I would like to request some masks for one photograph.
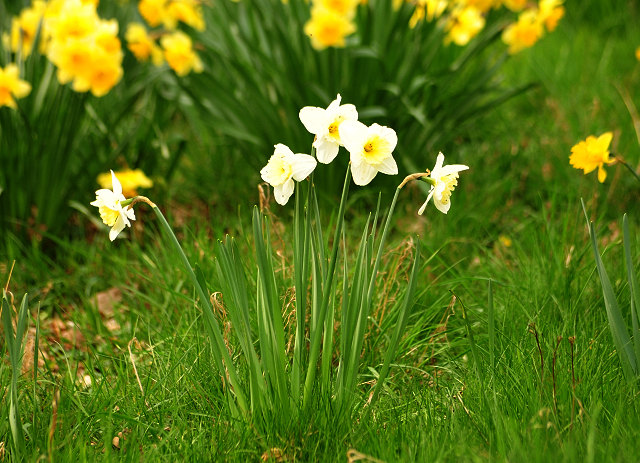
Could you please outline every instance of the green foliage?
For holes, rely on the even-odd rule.
[[[590,236],[597,268],[602,287],[609,325],[625,376],[628,382],[632,383],[639,373],[638,362],[640,350],[640,332],[638,328],[638,318],[640,314],[636,313],[639,305],[638,285],[631,255],[628,223],[626,213],[623,219],[623,229],[625,260],[627,264],[627,273],[631,299],[632,333],[635,343],[635,350],[627,329],[615,293],[605,268],[598,250],[595,228],[593,222],[589,222],[586,209],[582,203],[589,227]]]
[[[118,165],[142,169],[149,175],[155,174],[169,176],[184,148],[179,126],[170,130],[169,125],[179,123],[180,92],[175,76],[166,69],[140,65],[131,55],[126,55],[123,64],[124,73],[122,81],[105,96],[98,98],[88,93],[78,93],[58,82],[56,67],[43,55],[39,53],[36,39],[33,52],[25,59],[21,54],[3,49],[0,55],[0,68],[14,62],[20,67],[22,79],[30,83],[33,89],[28,96],[17,101],[19,109],[0,107],[0,190],[0,223],[1,247],[12,256],[29,241],[36,245],[46,235],[74,235],[74,228],[68,226],[73,209],[68,203],[73,200],[84,203],[99,186],[96,181],[98,174],[118,169]],[[132,19],[132,7],[107,4],[102,10],[104,16],[119,19],[121,36],[127,21]],[[11,16],[2,14],[0,18],[0,34],[9,31]]]
[[[492,17],[486,28],[468,46],[443,45],[444,27],[442,22],[421,22],[413,30],[408,27],[412,6],[405,4],[396,12],[389,0],[374,0],[358,7],[357,34],[347,39],[345,49],[331,48],[316,52],[302,29],[309,16],[309,5],[301,1],[282,2],[278,0],[244,0],[239,2],[222,1],[206,11],[208,28],[199,38],[207,53],[201,53],[206,66],[204,74],[194,75],[185,89],[208,122],[207,128],[227,140],[215,148],[226,159],[233,159],[236,152],[257,171],[263,166],[269,155],[268,147],[280,141],[298,151],[307,145],[308,134],[298,122],[298,111],[304,106],[326,107],[340,92],[345,103],[355,104],[359,111],[359,119],[369,124],[373,118],[381,124],[399,129],[399,144],[396,151],[406,170],[412,172],[424,169],[427,154],[447,149],[453,139],[463,133],[466,125],[511,97],[528,89],[530,85],[502,86],[500,80],[500,71],[508,57],[502,44],[493,47],[505,23]],[[338,178],[348,161],[342,158],[333,167],[331,178]],[[340,191],[336,180],[334,191]]]

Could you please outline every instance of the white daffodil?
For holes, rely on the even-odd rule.
[[[353,179],[356,184],[361,186],[366,185],[380,172],[390,175],[398,174],[397,164],[391,155],[397,144],[397,135],[393,129],[375,124],[369,127],[360,122],[352,120],[346,120],[340,125],[339,132],[345,147],[350,153],[351,167]]]
[[[131,227],[131,220],[135,220],[135,215],[133,209],[127,209],[123,208],[122,204],[126,199],[122,192],[122,187],[115,175],[111,170],[113,191],[108,189],[101,189],[96,191],[96,200],[90,204],[99,208],[99,212],[102,219],[105,224],[112,227],[109,234],[110,241],[114,241],[117,236],[126,226]]]
[[[418,215],[422,215],[429,201],[433,197],[436,208],[446,214],[451,206],[450,199],[451,194],[457,185],[458,172],[470,169],[465,165],[451,165],[443,166],[444,158],[443,154],[439,153],[435,166],[431,172],[429,177],[423,179],[431,184],[431,189],[425,202],[418,211]]]
[[[326,110],[318,107],[305,107],[300,110],[299,116],[301,121],[309,132],[316,135],[316,139],[313,144],[316,149],[316,155],[319,162],[326,164],[330,163],[337,155],[339,150],[339,146],[344,146],[340,135],[339,128],[342,122],[348,120],[357,120],[358,114],[354,105],[350,104],[340,105],[341,97],[339,93],[336,99],[330,104]]]
[[[294,191],[294,180],[299,182],[305,179],[315,168],[317,164],[316,159],[309,155],[305,154],[294,154],[285,144],[277,144],[273,154],[266,165],[260,172],[263,180],[274,187],[274,195],[277,203],[284,206]]]

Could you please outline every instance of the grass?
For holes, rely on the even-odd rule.
[[[445,151],[448,161],[472,166],[462,174],[448,217],[430,207],[424,217],[415,214],[425,195],[411,184],[400,194],[391,244],[381,268],[385,284],[370,320],[377,328],[364,341],[371,364],[381,366],[400,302],[396,281],[408,278],[413,245],[407,235],[420,234],[423,258],[416,303],[389,379],[368,422],[359,421],[378,370],[363,372],[358,389],[363,397],[350,418],[331,422],[314,406],[295,423],[276,419],[264,432],[223,415],[224,398],[191,284],[150,212],[143,209],[128,237],[112,244],[84,218],[78,218],[86,231],[81,239],[60,242],[56,257],[32,251],[16,263],[9,287],[17,299],[28,291],[32,315],[39,320],[39,367],[33,375],[35,322],[30,324],[24,373],[19,379],[19,397],[31,460],[78,461],[262,461],[347,461],[350,447],[371,458],[362,460],[458,462],[492,461],[571,462],[635,461],[640,450],[637,431],[640,423],[636,384],[627,385],[613,343],[580,202],[582,196],[597,226],[599,245],[625,320],[630,326],[629,299],[621,235],[623,211],[629,213],[634,261],[640,256],[640,214],[637,182],[619,165],[608,168],[609,180],[603,185],[568,166],[570,147],[588,135],[614,130],[618,153],[637,166],[640,152],[629,114],[613,82],[633,93],[640,78],[640,65],[632,55],[640,39],[634,27],[638,12],[610,12],[601,25],[577,11],[532,50],[514,58],[505,72],[506,80],[539,80],[542,86],[500,107]],[[256,198],[257,175],[234,179],[224,168],[220,175],[225,191],[212,192],[211,183],[204,183],[198,159],[208,153],[206,144],[182,165],[182,183],[172,184],[162,199],[191,263],[199,263],[212,290],[217,290],[214,241],[229,233],[245,248],[251,243],[250,209]],[[378,194],[365,192],[350,204],[349,231],[359,230],[367,218],[361,199],[374,203]],[[277,233],[286,238],[291,232],[291,208],[273,208]],[[0,404],[0,442],[10,448],[7,395]],[[293,283],[290,267],[291,249],[282,248],[282,295]],[[492,369],[489,330],[488,279],[492,279],[495,332]],[[9,362],[0,363],[0,385],[10,384]],[[0,282],[7,283],[12,262],[1,261]],[[337,207],[334,198],[320,198],[323,210]],[[228,319],[220,314],[222,332]],[[358,231],[346,237],[355,243]],[[205,201],[214,192],[217,201]],[[468,318],[462,319],[462,301]]]

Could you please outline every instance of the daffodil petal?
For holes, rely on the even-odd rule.
[[[339,127],[339,132],[341,140],[344,146],[350,153],[359,152],[361,151],[365,141],[369,134],[367,126],[358,121],[352,120],[344,120]]]
[[[449,165],[442,167],[440,170],[440,176],[445,176],[462,171],[470,169],[469,168],[469,167],[465,165]]]
[[[112,229],[110,230],[109,237],[111,241],[114,241],[118,235],[125,227],[125,222],[122,215],[119,215],[117,220]]]
[[[296,154],[291,162],[292,174],[293,179],[299,182],[303,180],[309,176],[313,171],[317,165],[316,159],[309,155],[305,154]]]
[[[118,196],[122,195],[122,188],[121,184],[115,175],[115,174],[111,169],[112,179],[112,185],[113,193]]]
[[[362,161],[359,165],[354,165],[352,162],[352,176],[355,184],[361,186],[369,184],[377,174],[378,171],[372,166]]]
[[[280,185],[274,186],[274,196],[277,203],[283,206],[287,203],[290,197],[293,193],[295,185],[293,179],[289,178],[287,181]]]
[[[434,198],[434,204],[438,210],[445,214],[447,214],[448,210],[449,210],[451,205],[451,201],[449,200],[448,202],[444,203],[440,201],[436,198]]]
[[[317,107],[305,107],[300,110],[299,115],[300,120],[308,131],[313,134],[317,134],[327,129],[329,122],[325,109]]]
[[[331,141],[324,137],[313,142],[316,149],[316,154],[318,161],[324,164],[327,164],[333,161],[336,157],[338,153],[339,149],[339,144]]]
[[[432,188],[426,200],[420,208],[418,212],[419,215],[422,215],[433,195],[433,188]]]
[[[600,183],[604,183],[605,179],[606,181],[607,174],[606,170],[601,166],[599,166],[598,175],[598,179]]]
[[[391,156],[389,156],[381,162],[378,166],[376,166],[379,172],[389,175],[394,175],[398,174],[398,168],[395,159]]]

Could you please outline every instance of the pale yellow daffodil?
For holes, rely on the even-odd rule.
[[[354,105],[350,104],[340,105],[341,97],[339,93],[336,99],[325,109],[317,107],[305,107],[300,110],[299,115],[301,121],[307,130],[316,136],[313,146],[316,148],[316,155],[319,162],[327,164],[334,160],[337,155],[339,150],[339,146],[343,146],[340,136],[339,130],[340,124],[347,120],[357,120],[358,114]]]
[[[269,160],[266,166],[260,171],[262,179],[274,187],[274,194],[276,202],[281,205],[285,205],[294,191],[295,185],[294,180],[300,182],[310,175],[317,165],[316,159],[309,155],[305,154],[295,154],[284,143],[275,145],[274,153]]]
[[[358,121],[352,120],[346,120],[341,123],[339,128],[340,136],[345,148],[349,151],[350,155],[352,176],[355,183],[361,187],[371,182],[378,172],[393,176],[398,173],[397,165],[392,153],[397,144],[397,135],[393,129],[375,124],[369,127]]]
[[[436,208],[447,215],[451,205],[450,197],[452,193],[457,185],[458,173],[470,168],[465,165],[451,165],[443,166],[444,160],[444,155],[439,153],[435,166],[428,177],[422,179],[431,185],[431,189],[425,202],[418,211],[419,216],[423,214],[429,201],[433,198]]]
[[[111,170],[113,190],[105,189],[96,190],[96,200],[90,203],[90,204],[99,208],[99,212],[102,219],[105,224],[112,227],[109,234],[110,241],[114,241],[117,236],[126,226],[131,227],[131,220],[135,220],[134,210],[122,207],[122,202],[126,201],[125,197],[122,193],[122,187],[115,175]]]

